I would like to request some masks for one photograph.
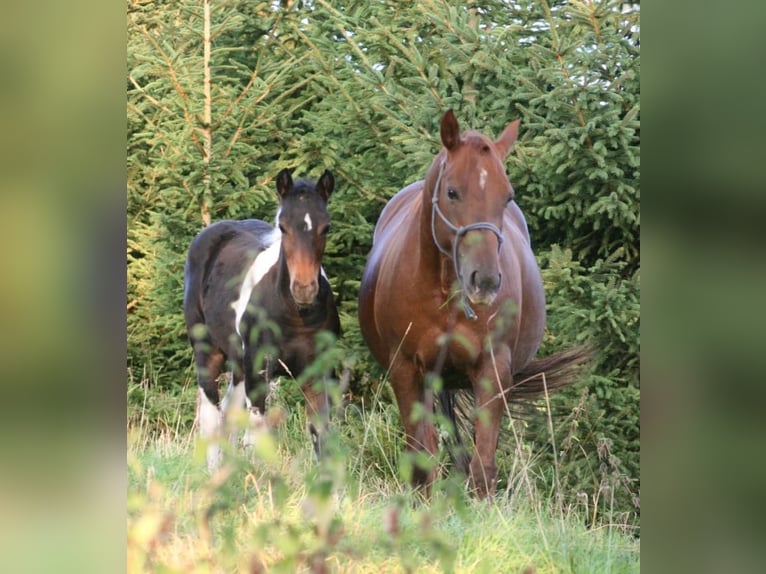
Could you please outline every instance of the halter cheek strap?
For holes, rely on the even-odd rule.
[[[498,252],[503,242],[503,238],[501,230],[496,226],[489,222],[479,222],[460,227],[456,226],[451,222],[447,218],[438,205],[438,196],[441,185],[441,180],[446,164],[446,158],[441,162],[432,198],[432,207],[431,228],[433,241],[439,251],[452,260],[456,276],[460,280],[461,276],[458,255],[458,248],[460,240],[470,231],[482,230],[486,229],[495,234],[498,240]],[[441,220],[455,235],[453,243],[452,253],[445,249],[439,242],[436,235],[435,222],[435,215],[438,215]],[[471,307],[467,295],[463,289],[461,299],[466,317],[472,320],[477,320],[477,315]]]

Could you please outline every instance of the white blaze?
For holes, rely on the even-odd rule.
[[[305,224],[306,222],[306,229],[307,231],[311,231],[313,226],[312,225],[312,221],[309,214],[307,213],[306,212],[304,219]]]
[[[484,190],[486,185],[487,173],[486,169],[482,168],[480,171],[480,188],[482,191]]]

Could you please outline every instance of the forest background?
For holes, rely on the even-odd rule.
[[[548,305],[548,323],[541,355],[587,341],[598,351],[592,368],[578,385],[552,398],[556,425],[543,414],[524,419],[524,439],[536,453],[542,483],[554,467],[565,497],[596,499],[609,489],[616,509],[635,519],[640,511],[639,337],[640,113],[639,4],[622,2],[490,1],[479,4],[436,0],[411,3],[379,2],[195,2],[184,0],[176,2],[128,2],[128,254],[128,417],[147,416],[159,433],[169,411],[185,413],[182,423],[191,429],[194,417],[195,379],[182,316],[183,265],[190,240],[208,223],[227,218],[273,219],[276,207],[274,178],[281,168],[291,168],[295,176],[319,176],[325,168],[335,173],[337,186],[329,204],[333,223],[324,263],[340,308],[343,327],[342,364],[351,378],[347,401],[363,403],[373,396],[391,400],[382,376],[361,339],[356,317],[358,288],[376,220],[386,201],[406,184],[422,177],[439,147],[438,123],[443,112],[452,107],[461,125],[495,137],[512,119],[521,118],[520,137],[506,165],[520,205],[526,216],[544,280]]]

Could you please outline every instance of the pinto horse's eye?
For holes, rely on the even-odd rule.
[[[457,191],[455,188],[449,187],[447,189],[447,197],[451,200],[457,200],[459,196]]]
[[[282,234],[287,234],[287,230],[285,226],[281,223],[279,223],[278,226],[279,229]]]
[[[508,205],[514,200],[514,196],[513,195],[509,195],[506,201],[506,205]]]

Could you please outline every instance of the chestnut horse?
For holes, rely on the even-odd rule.
[[[359,315],[361,331],[375,359],[388,371],[403,422],[408,450],[437,453],[437,436],[433,421],[414,405],[423,403],[426,413],[433,411],[434,390],[428,383],[427,374],[439,374],[446,389],[471,388],[475,398],[474,453],[470,461],[462,461],[471,488],[480,498],[494,493],[496,478],[496,451],[501,421],[510,401],[538,396],[543,392],[571,382],[571,368],[586,359],[584,350],[567,351],[542,360],[532,360],[542,340],[546,317],[544,289],[524,217],[514,199],[514,190],[505,174],[504,161],[516,141],[519,121],[510,123],[495,142],[478,132],[462,132],[451,109],[441,118],[440,133],[443,146],[424,178],[400,190],[385,206],[377,223],[360,290]],[[428,491],[435,476],[435,464],[430,470],[415,465],[413,481]],[[451,420],[455,421],[453,401],[443,399],[440,404]]]
[[[288,170],[278,173],[276,185],[280,203],[276,218],[277,228],[261,220],[222,221],[207,227],[194,240],[190,248],[185,269],[184,315],[190,341],[193,348],[199,387],[199,435],[211,441],[207,451],[207,466],[212,470],[219,465],[220,451],[216,442],[223,422],[232,409],[248,408],[249,425],[244,441],[246,445],[253,441],[252,429],[265,426],[265,404],[271,377],[281,374],[299,377],[316,356],[315,336],[322,329],[340,335],[340,323],[332,292],[321,265],[330,223],[327,202],[334,188],[334,177],[326,170],[317,183],[303,179],[294,183]],[[316,454],[321,454],[321,435],[328,415],[329,398],[325,387],[319,388],[315,380],[308,380],[302,387],[306,400],[310,431]],[[218,377],[225,367],[233,371],[225,399],[219,403]]]

